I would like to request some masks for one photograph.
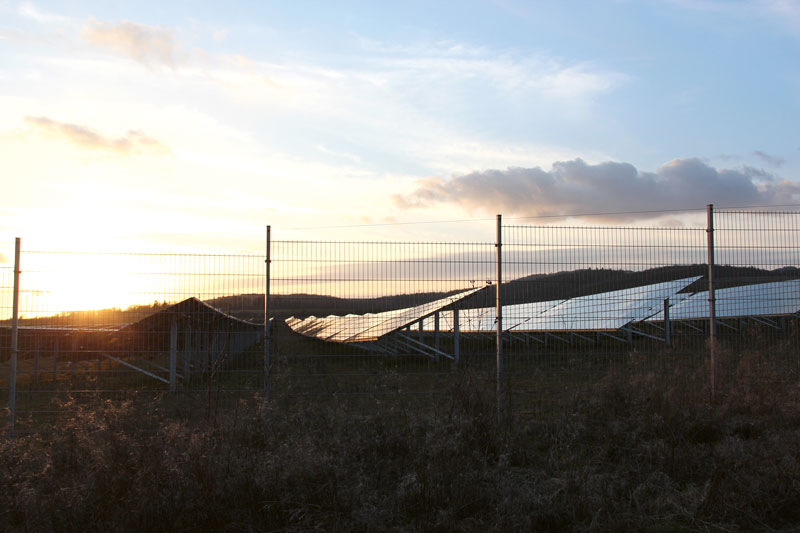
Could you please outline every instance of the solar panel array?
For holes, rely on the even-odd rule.
[[[670,298],[674,301],[683,298],[677,294],[700,277],[692,277],[673,281],[568,299],[510,305],[504,308],[505,330],[531,331],[616,330],[631,322],[644,320],[658,312],[663,306],[664,298]],[[297,333],[322,340],[345,343],[372,341],[421,321],[424,330],[433,331],[436,327],[436,317],[438,313],[439,331],[454,331],[454,310],[445,309],[482,289],[476,288],[414,307],[372,314],[318,317],[313,316],[303,319],[291,317],[286,320],[287,325]],[[463,332],[490,332],[496,329],[495,309],[490,307],[459,310],[459,329]]]
[[[709,319],[708,290],[695,293],[682,292],[702,276],[696,276],[666,282],[573,298],[509,305],[503,308],[505,331],[530,332],[616,331],[631,323],[664,320],[664,300],[669,299],[671,320],[692,320]],[[418,306],[374,314],[299,318],[290,317],[286,322],[297,333],[324,340],[346,343],[371,341],[421,321],[424,331],[437,330],[437,314],[439,331],[454,331],[454,311],[450,306],[482,289],[472,289],[441,299]],[[800,279],[719,289],[715,291],[717,318],[790,315],[800,312]],[[459,330],[464,333],[490,333],[496,331],[496,313],[494,307],[458,309]]]
[[[715,313],[717,318],[739,318],[761,316],[782,316],[794,314],[800,311],[800,280],[790,280],[788,281],[764,283],[715,290]],[[680,302],[670,309],[670,320],[696,320],[709,318],[709,291],[702,291],[694,294]],[[663,310],[650,318],[655,321],[664,320]]]
[[[615,331],[630,323],[644,320],[663,309],[664,300],[668,298],[672,302],[685,298],[681,291],[701,277],[697,276],[672,281],[568,299],[536,315],[527,316],[524,321],[507,329],[527,331]]]
[[[437,300],[413,307],[379,313],[358,315],[351,314],[343,316],[332,315],[320,318],[313,316],[303,319],[292,317],[286,319],[286,324],[296,332],[306,336],[323,340],[346,343],[373,341],[387,334],[404,328],[435,312],[447,307],[483,289],[483,287],[468,290]]]
[[[663,302],[668,297],[672,303],[690,296],[679,292],[701,277],[696,276],[672,281],[573,298],[509,305],[503,308],[503,330],[510,331],[530,332],[535,331],[615,331],[630,323],[644,320],[663,309]],[[461,332],[496,332],[496,315],[494,307],[459,310],[459,324]],[[440,330],[453,331],[453,310],[440,313]],[[433,316],[423,322],[424,329],[431,331],[435,328]]]

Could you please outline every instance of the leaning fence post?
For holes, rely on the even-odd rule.
[[[18,330],[19,298],[20,258],[21,238],[15,238],[15,256],[12,315],[11,347],[10,362],[9,391],[9,422],[8,435],[12,439],[14,435],[16,396],[17,361],[18,343]]]
[[[501,294],[502,276],[502,228],[501,215],[497,214],[496,243],[496,336],[497,380],[497,416],[498,424],[502,423],[503,419],[503,364],[502,341],[502,298]]]
[[[711,401],[714,401],[716,397],[716,318],[714,277],[713,276],[715,260],[714,231],[714,221],[713,204],[707,204],[707,233],[708,237],[707,241],[708,253],[708,276],[709,330],[710,370]]]
[[[665,298],[663,305],[664,325],[665,339],[665,343],[668,348],[671,344],[671,334],[670,311],[670,298]]]

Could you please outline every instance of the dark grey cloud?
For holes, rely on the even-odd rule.
[[[771,155],[759,150],[757,150],[752,153],[767,164],[777,168],[779,168],[785,164],[785,159],[780,157]]]
[[[432,178],[420,181],[417,189],[408,194],[395,196],[395,203],[401,208],[431,207],[441,204],[456,204],[468,209],[524,216],[543,216],[695,209],[712,203],[723,206],[745,206],[800,202],[800,183],[778,178],[762,170],[749,168],[718,170],[695,158],[675,159],[652,172],[639,171],[632,164],[621,162],[587,163],[580,159],[554,163],[549,171],[539,168],[514,168],[476,172],[448,179]],[[605,218],[632,218],[628,216],[609,216]]]
[[[85,126],[56,121],[46,117],[35,117],[27,116],[24,120],[30,126],[39,133],[51,137],[59,138],[88,149],[109,150],[120,154],[141,153],[166,153],[170,151],[167,146],[137,130],[130,130],[122,137],[114,138],[105,136]]]

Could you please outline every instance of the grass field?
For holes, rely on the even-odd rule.
[[[36,432],[3,442],[0,452],[0,510],[5,530],[217,529],[260,531],[355,530],[434,530],[441,531],[576,530],[697,531],[796,530],[800,525],[800,393],[796,344],[766,349],[720,351],[720,392],[711,404],[706,354],[663,353],[655,364],[653,357],[631,353],[611,364],[558,357],[530,372],[513,374],[508,383],[511,402],[505,423],[497,424],[494,373],[477,365],[447,370],[400,372],[385,365],[379,372],[362,364],[351,375],[371,377],[360,393],[340,384],[340,390],[315,390],[306,379],[319,378],[342,361],[285,361],[274,366],[271,409],[264,424],[261,398],[254,392],[226,393],[223,388],[173,395],[152,391],[61,395],[51,420],[39,422]]]

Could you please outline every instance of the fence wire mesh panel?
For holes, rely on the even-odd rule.
[[[14,282],[14,249],[0,248],[0,261],[4,258],[13,258],[8,262],[0,263],[0,322],[0,359],[0,388],[0,409],[0,414],[3,418],[1,429],[4,436],[7,423],[10,416],[9,393],[11,366],[12,341],[11,330],[11,318],[13,314]]]
[[[16,374],[12,381],[12,311],[14,267],[5,248],[0,266],[0,424],[10,426],[10,384],[16,384],[14,428],[24,433],[74,402],[137,394],[201,398],[207,412],[220,402],[267,390],[264,377],[269,370],[271,405],[351,405],[363,409],[396,405],[419,408],[457,401],[467,391],[493,402],[497,363],[503,362],[497,394],[505,417],[557,415],[590,398],[599,384],[677,377],[686,388],[725,396],[751,394],[739,384],[744,373],[777,387],[795,387],[800,376],[797,348],[800,337],[800,211],[709,210],[707,225],[669,227],[504,225],[500,231],[502,273],[497,271],[497,242],[439,242],[271,241],[262,255],[67,253],[22,250]],[[502,343],[498,347],[497,280],[501,277]],[[264,343],[266,306],[270,311],[269,343]]]
[[[411,402],[443,391],[442,375],[483,360],[483,369],[489,369],[487,356],[494,353],[495,340],[474,332],[468,322],[495,318],[478,316],[475,310],[485,308],[494,298],[494,243],[311,242],[275,240],[272,245],[271,308],[274,319],[272,345],[275,396],[329,398],[333,395],[358,403],[376,405],[374,400]]]
[[[43,251],[24,251],[22,255],[16,386],[16,426],[21,432],[36,426],[37,421],[54,414],[69,398],[88,401],[120,394],[201,393],[212,402],[212,393],[261,390],[263,383],[264,288],[265,278],[264,255],[220,255],[55,253]],[[3,409],[8,402],[11,311],[9,283],[12,269],[0,269],[3,291],[0,321]],[[222,397],[215,394],[214,403]]]
[[[560,412],[585,398],[594,385],[605,380],[656,379],[664,373],[685,373],[685,380],[704,390],[717,389],[721,396],[744,393],[736,388],[737,375],[759,369],[764,379],[789,384],[797,382],[798,312],[800,308],[800,240],[798,236],[800,213],[745,210],[710,211],[708,228],[558,227],[507,226],[503,228],[504,259],[503,318],[505,368],[510,409],[518,414]],[[709,355],[712,312],[714,317],[714,358]]]
[[[637,371],[668,371],[677,357],[701,364],[707,327],[703,321],[681,327],[663,314],[700,288],[707,270],[706,232],[704,228],[580,227],[546,226],[504,226],[503,231],[503,275],[507,281],[503,287],[503,346],[508,407],[514,415],[560,413],[582,400],[603,380]]]
[[[800,243],[800,211],[762,211],[729,209],[714,211],[714,225],[716,264],[714,273],[716,328],[718,347],[716,361],[717,389],[722,396],[731,394],[746,395],[751,393],[738,386],[739,378],[745,374],[757,374],[760,382],[776,393],[779,387],[796,387],[800,379],[800,350]],[[697,311],[690,300],[678,311],[693,316]]]

